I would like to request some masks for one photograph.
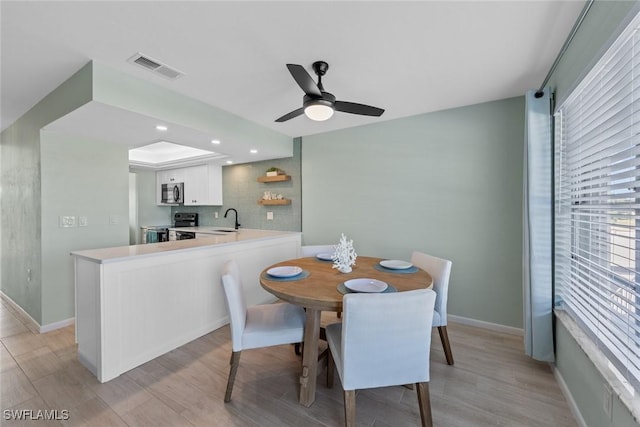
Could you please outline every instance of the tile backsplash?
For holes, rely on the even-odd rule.
[[[294,153],[293,157],[244,164],[223,166],[223,206],[171,207],[172,215],[176,212],[199,212],[199,225],[204,226],[234,227],[234,213],[230,212],[226,219],[223,214],[230,208],[235,208],[238,212],[238,221],[243,228],[291,231],[301,231],[301,184],[300,137],[293,140],[294,148]],[[258,177],[266,175],[266,170],[272,167],[276,167],[282,170],[292,178],[288,181],[263,183],[257,181]],[[270,191],[291,200],[291,204],[287,205],[263,206],[258,204],[265,191]],[[273,212],[273,220],[267,220],[267,212]],[[217,212],[219,218],[214,218]]]

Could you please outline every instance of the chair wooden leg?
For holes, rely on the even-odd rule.
[[[356,427],[356,413],[355,398],[356,390],[345,390],[344,393],[345,418],[345,427]]]
[[[445,355],[448,365],[454,365],[454,361],[450,345],[447,331],[446,326],[439,326],[438,329]]]
[[[416,383],[416,387],[421,418],[422,427],[432,427],[433,425],[430,400],[429,387],[428,382],[423,382],[419,383]]]
[[[327,362],[327,386],[328,388],[332,388],[334,383],[335,369],[335,363],[331,352],[328,348],[327,357],[328,357]]]
[[[230,370],[227,385],[224,401],[228,402],[231,400],[231,396],[236,374],[238,369],[241,352],[240,351],[236,352],[232,352],[230,363]]]

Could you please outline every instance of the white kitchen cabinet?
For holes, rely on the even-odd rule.
[[[222,205],[222,170],[221,166],[210,164],[202,165],[185,168],[184,193],[184,206],[215,205]]]
[[[201,165],[176,169],[164,170],[156,172],[156,201],[159,206],[161,203],[161,190],[162,184],[167,184],[180,182],[184,183],[184,206],[190,206],[213,205],[222,205],[222,170],[221,166],[212,164]]]
[[[179,169],[174,169],[158,171],[157,175],[159,178],[159,184],[168,184],[184,182],[185,177],[186,173],[185,174],[187,168],[177,168]]]

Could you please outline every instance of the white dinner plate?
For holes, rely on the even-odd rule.
[[[379,262],[380,265],[386,268],[393,269],[406,269],[410,268],[414,265],[410,263],[405,261],[399,260],[384,260]]]
[[[382,292],[388,288],[388,284],[379,280],[375,279],[365,278],[356,279],[348,280],[344,283],[345,287],[352,291],[356,292],[373,293],[378,293]]]
[[[315,256],[318,258],[318,259],[326,261],[331,261],[333,258],[333,254],[331,253],[320,253]]]
[[[282,277],[280,278],[292,277],[298,275],[303,272],[302,268],[295,266],[281,266],[279,267],[275,267],[267,270],[267,274],[268,274],[274,277]]]

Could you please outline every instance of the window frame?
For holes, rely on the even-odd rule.
[[[581,82],[556,111],[554,127],[555,138],[554,157],[555,192],[554,197],[554,278],[556,310],[565,310],[615,367],[626,385],[640,392],[640,114],[640,13],[634,19]],[[617,199],[622,207],[626,199],[629,206],[623,209],[631,223],[625,227],[629,232],[626,249],[635,253],[628,256],[628,266],[618,265],[616,251],[625,237],[615,233],[626,226],[616,225],[615,209],[611,209]],[[608,139],[618,135],[616,125],[629,132],[628,140],[632,142],[626,146],[626,140]],[[624,279],[615,269],[624,269],[633,279]],[[628,94],[624,81],[628,76],[631,87]],[[610,338],[609,334],[617,335],[626,328],[621,338]],[[632,184],[634,189],[625,194],[624,187]],[[629,112],[625,113],[626,108],[616,109],[619,105],[629,105]],[[611,132],[609,138],[597,135],[607,131]],[[577,167],[571,171],[570,164],[582,161]],[[630,53],[630,59],[625,63],[625,53]],[[617,164],[621,169],[610,172]],[[630,126],[623,123],[630,117]],[[604,125],[597,120],[604,117]],[[601,171],[598,163],[605,164]],[[626,318],[619,315],[626,311]],[[615,158],[615,162],[605,163]],[[568,138],[570,146],[565,143]]]

